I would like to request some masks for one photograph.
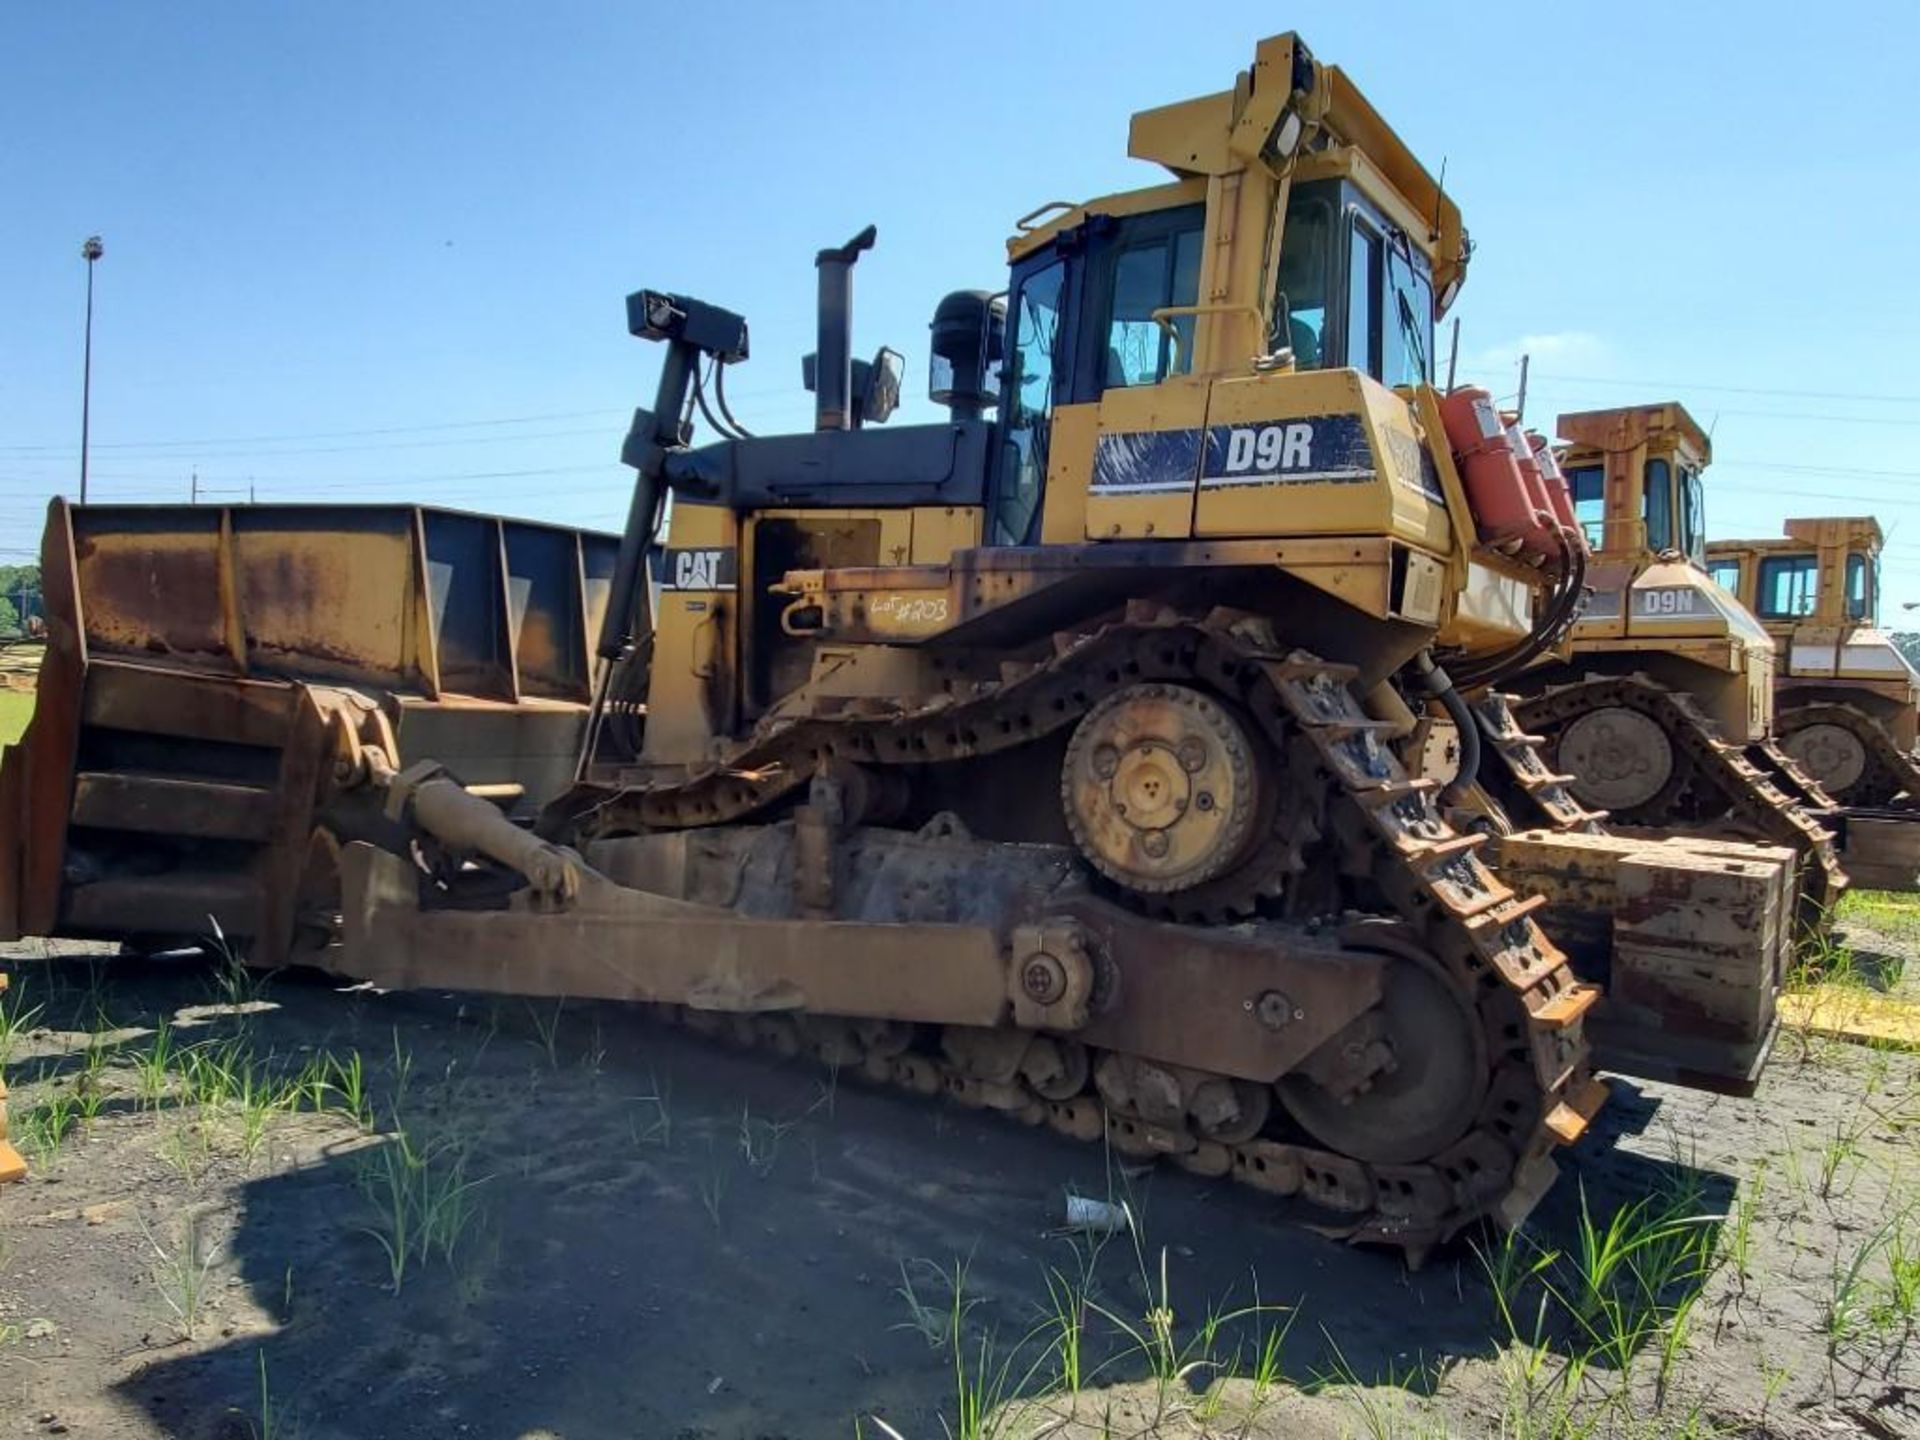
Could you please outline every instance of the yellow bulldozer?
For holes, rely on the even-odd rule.
[[[1614,1042],[1652,1072],[1748,1091],[1773,1032],[1773,997],[1791,948],[1794,854],[1778,848],[1572,837],[1607,852],[1606,996],[1540,928],[1544,905],[1486,864],[1473,743],[1448,778],[1423,773],[1428,713],[1475,728],[1443,660],[1488,683],[1563,641],[1582,590],[1583,547],[1564,529],[1544,549],[1459,468],[1431,370],[1433,328],[1464,280],[1468,249],[1458,210],[1346,75],[1289,34],[1263,41],[1229,89],[1135,115],[1128,150],[1165,173],[1148,188],[1039,210],[1017,222],[1004,283],[940,300],[930,334],[935,423],[886,427],[903,379],[897,354],[853,360],[852,277],[876,232],[819,252],[813,430],[750,437],[728,409],[724,378],[750,351],[743,317],[667,289],[629,296],[627,328],[663,351],[657,389],[624,443],[637,479],[619,547],[542,588],[505,544],[479,590],[487,626],[443,593],[418,525],[399,551],[383,645],[331,658],[325,625],[258,621],[290,604],[235,546],[257,517],[230,511],[200,562],[202,653],[131,630],[100,641],[101,554],[118,556],[117,595],[165,553],[127,517],[54,505],[48,571],[51,683],[21,754],[0,769],[0,857],[16,866],[15,928],[114,935],[143,923],[86,893],[136,879],[146,833],[169,825],[223,836],[247,817],[260,841],[244,852],[177,845],[210,878],[237,854],[280,866],[245,894],[281,948],[375,983],[643,1001],[698,1028],[1244,1182],[1414,1254],[1482,1217],[1524,1217],[1605,1098],[1587,1025],[1609,1015]],[[491,776],[436,743],[462,737],[444,633],[458,623],[462,674],[486,676],[501,725],[556,706],[578,754],[529,829],[509,809],[535,795],[511,746]],[[103,786],[95,756],[138,758],[149,735],[205,736],[217,714],[224,746],[271,751],[250,780],[205,761],[159,815],[146,772]],[[184,679],[197,687],[182,719],[151,689],[139,714],[103,696]],[[1534,759],[1528,792],[1556,813],[1582,814]],[[516,578],[552,598],[539,645]],[[338,933],[295,951],[331,903]],[[692,444],[696,409],[723,438]]]
[[[1878,624],[1881,527],[1872,517],[1789,518],[1780,538],[1713,541],[1707,547],[1708,565],[1716,581],[1754,613],[1776,642],[1775,703],[1780,746],[1839,803],[1848,807],[1846,864],[1860,881],[1884,888],[1913,889],[1920,870],[1920,761],[1920,673]]]
[[[1831,828],[1833,802],[1773,739],[1775,644],[1767,632],[1707,571],[1702,473],[1712,459],[1710,441],[1681,405],[1669,402],[1560,415],[1558,464],[1592,557],[1585,579],[1591,591],[1566,646],[1504,682],[1509,694],[1481,706],[1482,717],[1495,731],[1515,725],[1544,740],[1547,764],[1569,776],[1569,790],[1583,804],[1605,812],[1614,830],[1741,836],[1789,847],[1801,858],[1800,921],[1805,933],[1823,930],[1847,880]]]
[[[1775,674],[1777,719],[1784,749],[1839,802],[1881,807],[1920,795],[1920,763],[1914,755],[1920,732],[1920,673],[1878,626],[1878,580],[1883,539],[1878,522],[1869,516],[1788,519],[1783,538],[1715,541],[1708,546],[1708,564],[1717,582],[1741,599],[1775,638],[1784,657]]]

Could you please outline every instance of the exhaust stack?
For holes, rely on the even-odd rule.
[[[878,235],[875,226],[869,225],[844,246],[818,251],[818,312],[817,357],[815,364],[816,424],[817,431],[853,429],[851,275],[860,254],[872,248]]]

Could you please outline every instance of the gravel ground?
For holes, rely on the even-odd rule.
[[[235,981],[204,960],[135,961],[14,946],[12,1014],[29,1017],[0,1046],[35,1174],[0,1194],[0,1434],[112,1437],[711,1437],[715,1440],[961,1434],[958,1387],[1023,1394],[978,1435],[1920,1435],[1920,1365],[1909,1351],[1920,1284],[1920,1065],[1911,1057],[1786,1034],[1757,1098],[1740,1101],[1625,1080],[1522,1235],[1463,1242],[1411,1275],[1394,1255],[1351,1249],[1286,1220],[1261,1196],[1173,1171],[1131,1172],[1054,1135],[726,1049],[621,1008],[344,991],[310,974]],[[1920,912],[1892,901],[1855,908],[1853,942],[1883,977],[1913,948]],[[1137,1227],[1099,1243],[1057,1231],[1065,1191],[1128,1201]],[[1051,1282],[1084,1319],[1079,1391],[1062,1394],[1059,1331],[1045,1329]],[[1262,1343],[1280,1335],[1273,1385],[1256,1377]]]

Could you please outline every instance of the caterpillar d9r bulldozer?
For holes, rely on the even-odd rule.
[[[1428,708],[1472,722],[1433,656],[1508,658],[1558,640],[1579,593],[1579,546],[1526,551],[1510,531],[1515,495],[1461,479],[1429,373],[1433,326],[1463,280],[1467,249],[1458,211],[1347,77],[1287,34],[1264,42],[1230,89],[1135,115],[1129,152],[1170,172],[1153,187],[1036,212],[1017,226],[1004,290],[949,294],[934,312],[931,392],[945,420],[883,429],[901,383],[897,356],[852,360],[851,276],[874,231],[819,254],[814,430],[751,438],[732,423],[723,377],[749,354],[746,321],[716,305],[662,290],[629,296],[628,328],[664,351],[653,405],[637,412],[623,452],[637,476],[598,634],[599,676],[576,772],[529,832],[444,767],[397,751],[379,712],[332,707],[313,816],[338,853],[340,933],[322,963],[389,988],[413,985],[652,1002],[703,1031],[840,1066],[1264,1189],[1361,1238],[1421,1250],[1481,1217],[1524,1217],[1605,1098],[1587,1025],[1610,1011],[1622,1050],[1699,1083],[1749,1089],[1770,1035],[1791,907],[1790,855],[1729,845],[1709,870],[1662,844],[1619,859],[1606,999],[1539,927],[1543,900],[1504,883],[1452,817],[1476,813],[1470,744],[1449,781],[1420,773]],[[696,407],[727,438],[695,447],[688,420]]]
[[[1914,889],[1920,866],[1920,674],[1878,624],[1881,528],[1872,517],[1789,518],[1782,538],[1714,541],[1707,546],[1708,565],[1717,582],[1740,599],[1775,639],[1779,654],[1775,674],[1776,727],[1782,749],[1846,810],[1846,865],[1858,882],[1882,888]]]
[[[1507,693],[1486,695],[1477,708],[1484,725],[1495,735],[1524,731],[1545,741],[1543,757],[1581,804],[1605,813],[1613,832],[1741,837],[1791,849],[1798,858],[1801,937],[1823,932],[1846,881],[1833,831],[1834,803],[1773,739],[1775,645],[1763,627],[1707,572],[1702,473],[1712,457],[1708,438],[1678,403],[1562,414],[1557,462],[1592,557],[1586,577],[1590,592],[1565,648],[1502,680]],[[1533,807],[1495,768],[1495,787],[1524,819]]]

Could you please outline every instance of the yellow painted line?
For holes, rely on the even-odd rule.
[[[1889,996],[1852,986],[1821,986],[1780,996],[1778,1001],[1781,1023],[1787,1027],[1855,1043],[1920,1049],[1920,1002]]]

